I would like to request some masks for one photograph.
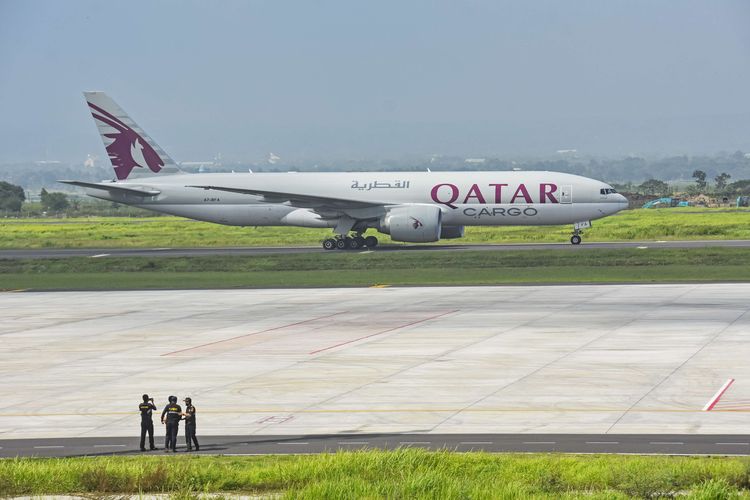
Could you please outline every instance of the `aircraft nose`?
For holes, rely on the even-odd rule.
[[[616,203],[620,206],[620,210],[628,208],[629,204],[629,201],[622,194],[616,193],[615,202]]]

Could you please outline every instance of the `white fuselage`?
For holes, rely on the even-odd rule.
[[[244,226],[277,226],[332,227],[336,226],[336,213],[327,216],[314,206],[293,206],[280,197],[278,203],[261,196],[188,187],[196,185],[216,185],[284,193],[302,193],[316,197],[361,202],[384,207],[415,204],[437,205],[441,209],[443,226],[550,225],[567,224],[598,219],[615,213],[627,207],[627,200],[604,182],[567,173],[536,171],[491,171],[487,172],[369,172],[335,173],[234,173],[163,175],[123,181],[117,185],[154,188],[160,193],[147,197],[90,189],[86,189],[89,195],[165,213],[222,224]],[[327,210],[358,219],[378,218],[378,212],[365,208]]]

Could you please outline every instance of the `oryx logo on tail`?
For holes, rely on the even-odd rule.
[[[102,133],[102,136],[113,140],[106,148],[118,180],[125,180],[134,168],[138,167],[143,168],[147,167],[156,174],[164,166],[164,162],[153,148],[139,133],[112,114],[87,100],[93,116],[97,121],[115,130],[114,132]]]

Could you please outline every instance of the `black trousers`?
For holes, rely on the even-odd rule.
[[[179,421],[171,422],[167,421],[166,426],[166,432],[165,449],[171,449],[176,452],[177,441],[176,443],[178,433],[179,425]]]
[[[192,444],[194,443],[196,449],[199,449],[199,444],[196,435],[196,424],[190,424],[186,423],[185,428],[185,435],[187,447],[188,451],[192,449]]]
[[[145,448],[145,442],[146,434],[148,433],[150,448],[153,449],[155,448],[154,443],[154,429],[152,420],[145,421],[141,420],[140,450]]]

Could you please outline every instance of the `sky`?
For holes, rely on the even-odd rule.
[[[322,0],[310,1],[164,1],[0,0],[0,162],[43,160],[83,161],[88,153],[105,154],[80,92],[84,90],[105,90],[177,161],[203,161],[221,153],[223,158],[255,162],[272,152],[289,161],[373,160],[442,155],[473,157],[548,157],[560,149],[577,149],[581,154],[603,156],[697,154],[750,149],[750,3],[745,0],[665,0],[391,1]]]

